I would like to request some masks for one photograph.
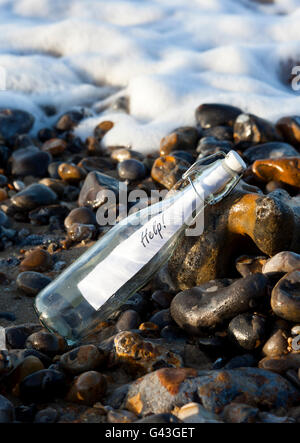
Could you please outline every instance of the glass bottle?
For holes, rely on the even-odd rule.
[[[35,301],[35,309],[41,323],[48,329],[65,337],[70,345],[95,331],[100,322],[107,320],[135,293],[144,286],[171,256],[181,235],[195,221],[206,205],[216,203],[226,196],[238,182],[246,165],[239,155],[233,150],[227,154],[219,153],[196,162],[183,176],[188,185],[171,196],[162,201],[141,210],[124,219],[116,225],[90,248],[58,277],[39,293]]]

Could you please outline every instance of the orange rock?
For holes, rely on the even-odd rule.
[[[162,156],[170,154],[173,150],[195,150],[199,139],[199,134],[196,128],[192,127],[183,127],[176,130],[162,139],[160,145],[160,155]]]
[[[178,392],[181,384],[186,378],[191,377],[197,377],[197,370],[190,368],[179,368],[175,369],[171,368],[164,368],[158,371],[157,370],[157,375],[160,382],[162,386],[163,386],[168,390],[171,395],[176,395]]]
[[[0,189],[0,201],[3,201],[7,199],[8,198],[7,193],[5,189]]]
[[[94,134],[97,139],[101,139],[107,132],[113,128],[114,124],[113,122],[109,121],[103,121],[97,125],[94,131]]]
[[[163,156],[156,159],[152,167],[151,173],[152,179],[158,182],[169,190],[175,185],[175,183],[181,179],[184,172],[189,168],[189,164],[183,160],[170,155],[166,155],[168,156]]]
[[[50,254],[46,251],[42,249],[35,249],[27,254],[20,264],[20,270],[23,271],[38,271],[42,272],[50,269],[52,265],[52,258]]]
[[[277,121],[276,126],[277,130],[281,133],[285,140],[293,145],[296,145],[300,143],[300,118],[297,116],[288,116],[282,118]]]
[[[255,175],[262,180],[269,181],[273,180],[282,182],[296,187],[300,187],[300,158],[296,157],[291,157],[287,158],[274,159],[262,160],[256,160],[252,166],[252,170]]]
[[[58,169],[58,173],[61,178],[65,181],[69,183],[77,183],[82,180],[85,176],[85,171],[81,168],[75,165],[66,163],[63,163],[59,165]]]

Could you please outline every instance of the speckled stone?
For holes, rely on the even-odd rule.
[[[101,401],[106,391],[107,385],[106,379],[101,373],[94,371],[88,371],[76,377],[71,386],[68,393],[67,392],[66,400],[76,403],[88,405],[92,405],[98,401]]]

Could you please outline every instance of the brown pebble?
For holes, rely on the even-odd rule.
[[[151,172],[152,179],[156,181],[165,187],[165,188],[170,189],[174,186],[176,182],[180,180],[190,165],[183,160],[170,155],[167,155],[156,159],[153,165]]]
[[[255,175],[262,180],[269,181],[273,180],[282,182],[296,187],[300,187],[300,158],[296,157],[288,157],[286,158],[273,159],[261,160],[256,160],[252,166],[252,170]]]
[[[0,189],[0,201],[3,201],[7,199],[8,197],[7,193],[5,189]]]
[[[29,252],[22,261],[20,265],[20,270],[23,271],[36,271],[43,272],[48,270],[51,269],[53,263],[52,262],[52,258],[50,254],[46,251],[42,249],[36,249]]]
[[[99,139],[103,138],[106,133],[113,128],[114,124],[113,122],[109,121],[102,121],[102,122],[98,124],[95,128],[94,133],[95,137]]]
[[[106,379],[103,375],[98,372],[94,371],[89,371],[80,375],[74,380],[66,397],[67,401],[78,403],[86,405],[92,405],[97,402],[101,401],[106,391],[107,385]]]
[[[49,153],[54,156],[56,156],[61,154],[65,151],[67,147],[67,143],[66,141],[59,138],[53,138],[51,139],[46,141],[43,145],[41,149],[41,150]]]
[[[262,349],[262,351],[265,356],[274,357],[282,355],[286,353],[287,353],[287,338],[283,330],[279,329],[267,340]]]
[[[75,184],[82,180],[85,176],[86,175],[85,171],[81,168],[73,164],[63,163],[59,165],[58,169],[58,173],[62,180],[72,184]]]

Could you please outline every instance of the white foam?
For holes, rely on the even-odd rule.
[[[0,66],[7,70],[7,92],[0,91],[0,106],[14,106],[29,110],[37,119],[34,131],[53,122],[54,118],[47,118],[40,105],[55,105],[59,114],[77,105],[93,105],[94,117],[83,120],[76,132],[84,138],[92,133],[95,125],[101,121],[111,119],[116,125],[104,138],[105,145],[126,145],[143,152],[157,150],[161,138],[177,126],[195,124],[194,111],[198,105],[205,102],[229,103],[273,121],[282,115],[299,114],[300,94],[283,82],[281,77],[282,63],[300,63],[300,0],[275,0],[273,4],[261,4],[252,0],[16,0],[0,0]],[[130,97],[130,116],[110,109],[100,113],[95,112],[122,94]]]

